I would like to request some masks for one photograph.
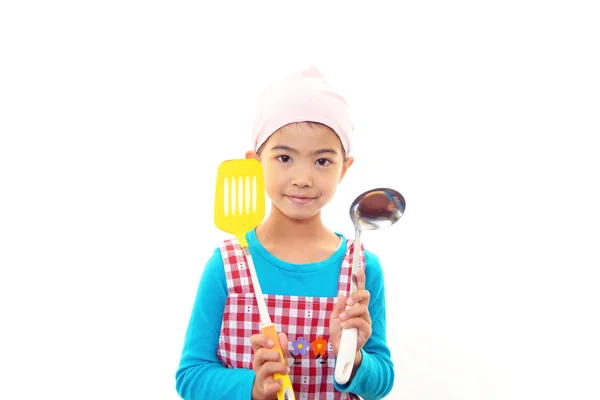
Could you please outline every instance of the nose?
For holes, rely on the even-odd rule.
[[[302,188],[311,187],[312,185],[312,176],[309,168],[302,166],[298,166],[295,170],[293,174],[292,182],[291,183],[295,186]]]

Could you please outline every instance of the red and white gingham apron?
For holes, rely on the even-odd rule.
[[[334,387],[335,354],[329,340],[329,318],[338,297],[311,297],[275,295],[265,294],[264,296],[270,316],[278,332],[286,333],[289,341],[288,362],[291,368],[290,376],[297,400],[333,400],[358,399],[357,395],[338,392]],[[259,325],[260,318],[251,279],[244,254],[236,238],[222,242],[219,246],[224,264],[228,289],[228,296],[225,307],[218,348],[218,357],[226,367],[252,369],[253,351],[250,342],[250,336],[261,332]],[[338,282],[338,291],[348,296],[350,288],[353,240],[347,240],[347,247]],[[359,268],[364,268],[364,249],[361,244]]]

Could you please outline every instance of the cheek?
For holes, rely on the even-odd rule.
[[[337,183],[340,179],[342,172],[342,168],[341,166],[335,168],[330,171],[329,170],[328,177],[327,175],[329,181]]]
[[[336,191],[339,181],[341,173],[341,169],[337,169],[329,171],[327,173],[322,175],[320,180],[321,184],[323,190],[329,193],[332,193]]]
[[[268,191],[274,189],[279,188],[285,180],[285,176],[281,172],[276,170],[278,169],[268,165],[263,166],[264,173],[265,187]]]

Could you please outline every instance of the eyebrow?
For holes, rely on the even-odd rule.
[[[288,146],[284,145],[277,145],[273,147],[272,146],[271,151],[279,150],[297,154],[299,153],[299,151]],[[325,149],[320,149],[313,152],[311,153],[314,155],[329,154],[338,155],[337,151],[331,148],[323,148]]]

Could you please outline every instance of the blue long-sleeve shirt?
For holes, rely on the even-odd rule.
[[[255,374],[252,369],[228,369],[221,364],[217,354],[221,324],[228,292],[223,262],[219,248],[216,248],[204,269],[196,295],[184,343],[179,367],[176,373],[176,389],[184,400],[211,399],[250,400]],[[293,264],[275,258],[258,240],[253,229],[246,236],[263,293],[294,296],[337,297],[338,280],[346,249],[346,240],[341,234],[342,242],[335,254],[322,262],[307,264]],[[362,361],[351,382],[345,385],[334,384],[337,390],[357,394],[366,400],[382,398],[391,391],[394,380],[394,370],[386,340],[386,321],[384,284],[383,273],[377,256],[365,249],[366,279],[365,287],[370,293],[369,311],[372,322],[372,335],[362,349]]]

